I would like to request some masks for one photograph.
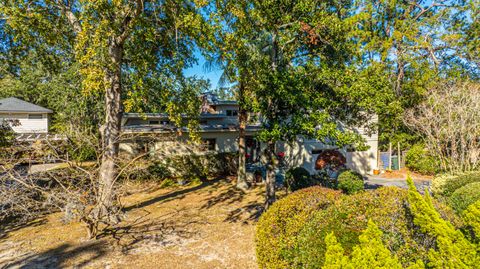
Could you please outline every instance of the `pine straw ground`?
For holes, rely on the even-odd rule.
[[[263,188],[259,186],[244,193],[232,187],[232,184],[222,179],[193,186],[163,189],[151,184],[126,185],[130,193],[121,200],[126,207],[126,220],[119,229],[98,240],[87,240],[85,230],[79,222],[66,224],[62,222],[60,213],[50,215],[21,227],[12,227],[0,233],[0,268],[167,268],[171,269],[180,268],[256,268],[254,244],[254,227],[258,216],[262,209],[263,195]]]

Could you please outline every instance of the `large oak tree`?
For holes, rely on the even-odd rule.
[[[196,4],[191,1],[106,0],[87,1],[83,0],[56,0],[28,1],[8,0],[0,3],[0,11],[3,22],[8,28],[8,35],[12,37],[7,47],[11,50],[29,52],[35,51],[41,61],[52,66],[62,62],[78,64],[81,77],[81,91],[85,94],[101,92],[104,97],[105,113],[101,131],[103,146],[101,164],[99,170],[96,218],[110,221],[116,218],[112,213],[116,207],[116,198],[113,190],[117,175],[116,163],[119,147],[120,129],[124,97],[140,100],[129,100],[130,104],[143,101],[138,92],[144,92],[150,82],[161,75],[174,84],[182,80],[182,69],[194,61],[192,53],[196,41],[202,42],[203,19]],[[128,81],[128,90],[123,86]]]

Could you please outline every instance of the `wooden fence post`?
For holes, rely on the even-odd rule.
[[[400,144],[401,143],[397,142],[398,156],[398,170],[402,169],[401,168],[401,153]]]
[[[389,169],[391,172],[392,168],[392,144],[393,143],[389,142]]]

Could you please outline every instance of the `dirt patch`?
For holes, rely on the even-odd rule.
[[[378,176],[379,178],[392,179],[400,179],[398,178],[405,179],[409,174],[414,180],[427,181],[432,180],[433,176],[424,175],[420,174],[410,171],[406,168],[403,168],[399,170],[394,170],[385,172]]]
[[[49,215],[37,225],[32,225],[8,232],[0,241],[0,268],[71,268],[190,268],[257,268],[254,247],[254,225],[262,209],[263,190],[261,186],[245,192],[234,189],[231,184],[222,180],[199,185],[179,188],[160,189],[155,185],[129,187],[133,193],[121,200],[126,209],[125,220],[122,225],[99,240],[85,240],[85,229],[78,223],[62,223],[60,214]],[[141,192],[134,191],[138,187]]]

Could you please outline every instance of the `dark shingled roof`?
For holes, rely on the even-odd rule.
[[[49,109],[30,103],[19,99],[18,98],[10,97],[11,98],[0,99],[0,112],[19,112],[48,113],[52,113],[53,111]]]

